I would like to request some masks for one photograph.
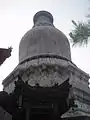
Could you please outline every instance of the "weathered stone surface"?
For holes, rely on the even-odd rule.
[[[66,73],[64,69],[60,69],[57,65],[57,69],[56,66],[54,66],[42,64],[42,65],[35,67],[30,68],[24,72],[24,73],[22,77],[22,78],[24,81],[28,81],[28,83],[32,86],[33,86],[37,83],[41,85],[39,86],[48,86],[49,87],[55,84],[56,83],[60,84],[68,78],[70,76],[67,74],[67,70]]]
[[[60,120],[90,120],[90,117],[86,116],[78,116],[76,117],[71,117],[63,118]]]
[[[65,35],[60,31],[54,27],[53,22],[53,18],[51,14],[45,11],[43,11],[39,12],[36,16],[35,14],[34,21],[34,27],[29,31],[25,34],[20,43],[19,48],[19,62],[23,61],[24,60],[33,56],[42,55],[43,55],[47,54],[51,56],[52,55],[56,55],[64,57],[70,60],[71,60],[71,55],[69,42]]]

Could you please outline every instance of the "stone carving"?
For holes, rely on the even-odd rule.
[[[33,86],[37,83],[41,86],[52,86],[57,83],[60,84],[70,76],[66,73],[68,72],[66,72],[58,66],[57,67],[53,65],[49,65],[43,64],[36,67],[34,66],[29,67],[26,71],[25,69],[25,71],[22,75],[22,79],[25,81],[28,81],[28,84]]]

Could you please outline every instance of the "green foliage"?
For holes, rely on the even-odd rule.
[[[83,45],[87,45],[89,40],[88,38],[90,37],[90,24],[88,23],[79,22],[77,23],[73,20],[72,19],[73,26],[74,24],[74,29],[69,33],[70,39],[71,37],[71,42],[73,43],[73,47],[75,45],[81,45],[79,46]]]

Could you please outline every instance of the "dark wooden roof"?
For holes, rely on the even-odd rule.
[[[34,100],[38,99],[37,100],[37,101],[42,99],[46,99],[52,101],[56,99],[56,101],[60,100],[57,98],[61,98],[60,99],[64,97],[65,98],[67,98],[69,91],[69,90],[71,86],[69,83],[69,79],[68,79],[61,84],[62,85],[55,84],[54,86],[50,87],[42,87],[37,84],[35,87],[34,85],[34,87],[29,85],[25,83],[21,80],[20,81],[20,77],[19,80],[14,84],[16,84],[15,87],[16,85],[15,91],[18,91],[18,93],[20,89],[20,92],[23,96],[28,98],[29,99],[30,97],[31,101]]]
[[[11,47],[7,49],[3,48],[0,48],[0,65],[4,63],[3,62],[7,59],[5,58],[9,58],[11,55],[12,48]]]
[[[33,87],[22,81],[23,80],[19,77],[18,76],[18,81],[15,82],[15,90],[10,94],[6,93],[8,92],[2,91],[0,93],[0,106],[4,108],[7,112],[11,114],[15,113],[15,110],[18,108],[19,104],[19,100],[20,96],[22,96],[23,102],[23,103],[26,102],[30,102],[32,105],[37,104],[38,104],[43,101],[43,100],[48,102],[50,103],[57,102],[55,103],[60,103],[61,105],[60,104],[60,109],[62,109],[62,113],[61,114],[65,112],[65,110],[66,112],[68,108],[67,104],[66,106],[64,105],[68,96],[69,92],[69,90],[71,87],[71,85],[69,83],[69,79],[68,79],[65,81],[60,85],[56,84],[55,86],[49,87],[40,87],[37,83],[37,85]]]

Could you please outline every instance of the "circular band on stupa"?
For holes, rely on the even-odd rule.
[[[61,31],[54,27],[53,22],[53,17],[50,12],[44,11],[40,11],[35,14],[33,19],[34,25],[31,30],[30,30],[25,34],[21,40],[19,47],[19,63],[28,59],[30,59],[34,57],[34,58],[38,56],[44,56],[46,55],[50,57],[55,56],[56,56],[60,57],[65,58],[71,61],[71,57],[70,46],[69,42],[67,38]]]

